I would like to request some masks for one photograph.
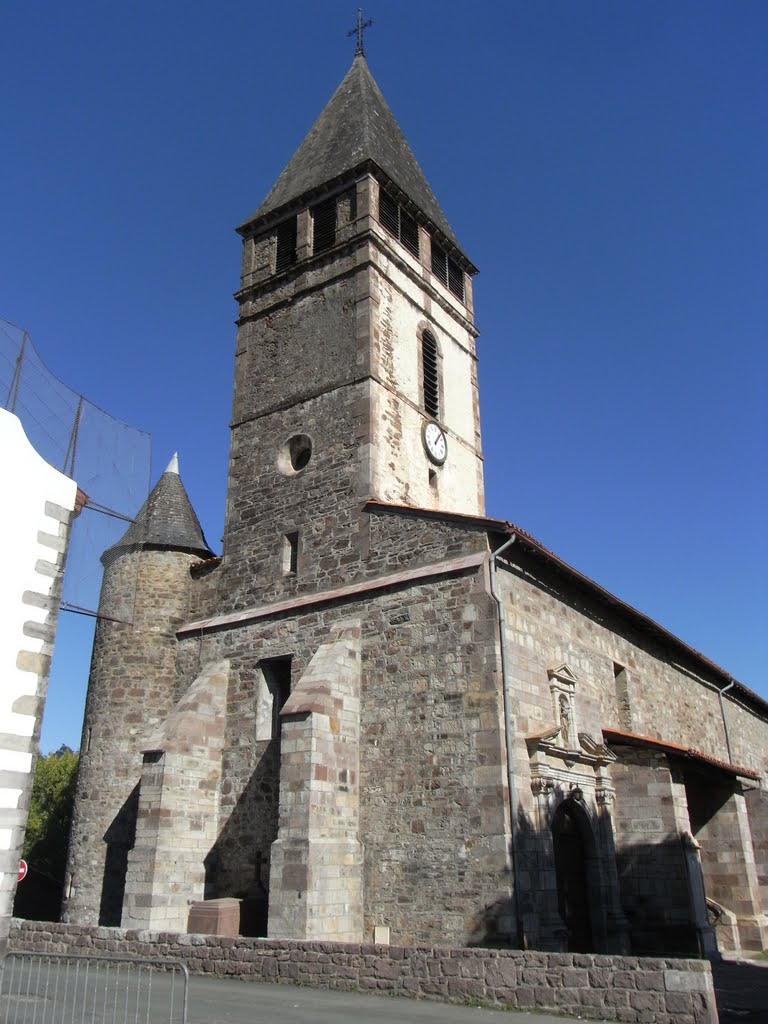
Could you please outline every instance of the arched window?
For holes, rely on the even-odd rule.
[[[430,331],[426,330],[422,333],[422,368],[423,402],[426,412],[435,418],[439,418],[440,410],[439,393],[438,354],[437,343]]]

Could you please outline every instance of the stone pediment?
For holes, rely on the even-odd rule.
[[[550,681],[555,680],[568,686],[575,686],[579,679],[566,663],[563,663],[558,666],[547,670],[547,674]]]
[[[540,743],[554,740],[561,733],[561,726],[554,724],[540,732],[532,734],[525,739],[530,751],[532,745],[536,745]]]
[[[587,732],[580,732],[578,738],[581,746],[587,753],[599,758],[603,763],[609,763],[617,760],[617,756],[611,752],[609,748],[604,744],[596,741]]]

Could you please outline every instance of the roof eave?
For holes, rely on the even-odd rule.
[[[363,505],[363,510],[419,515],[474,527],[480,527],[497,534],[516,537],[518,543],[581,586],[603,602],[616,608],[637,626],[651,633],[666,644],[674,648],[721,680],[724,686],[734,683],[731,693],[738,693],[768,716],[768,702],[717,664],[673,634],[648,616],[616,596],[566,562],[534,538],[531,534],[507,520],[478,516],[422,509],[412,506],[398,506],[374,500],[370,500]]]
[[[446,235],[387,173],[373,159],[367,159],[318,186],[304,192],[274,208],[260,213],[261,208],[234,229],[244,238],[268,229],[300,210],[312,204],[315,199],[341,189],[345,185],[357,180],[366,173],[370,173],[386,187],[418,222],[427,228],[440,245],[453,257],[457,257],[463,269],[472,277],[480,272],[455,241]]]

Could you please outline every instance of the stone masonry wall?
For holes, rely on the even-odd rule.
[[[690,832],[690,822],[681,823],[676,813],[676,785],[666,758],[663,754],[628,748],[622,750],[621,760],[613,765],[611,774],[617,797],[615,810],[616,846],[622,905],[631,930],[632,950],[643,954],[659,949],[684,955],[698,953],[696,926],[692,919],[685,855],[679,832],[681,824]]]
[[[718,1024],[710,964],[706,961],[531,952],[512,950],[426,946],[413,947],[217,937],[105,928],[96,929],[14,920],[11,947],[40,953],[117,954],[139,957],[161,957],[182,960],[192,973],[275,983],[300,984],[319,988],[483,1004],[508,1009],[560,1012],[585,1018],[641,1024]]]
[[[212,612],[221,613],[343,580],[349,566],[360,561],[360,483],[359,438],[367,429],[367,383],[358,383],[309,399],[298,408],[281,410],[241,425],[232,436],[227,528],[223,564],[214,572],[219,584],[218,602]],[[295,473],[280,470],[279,456],[289,437],[305,434],[313,443],[309,465]],[[283,547],[285,534],[299,533],[297,572],[291,573],[283,568]]]
[[[761,895],[764,912],[768,913],[768,791],[760,788],[746,793],[745,798],[754,851],[757,877]]]
[[[327,643],[320,647],[280,712],[282,723],[279,815],[279,835],[272,847],[269,902],[269,936],[280,938],[317,938],[341,941],[360,941],[363,927],[362,881],[363,849],[359,839],[360,646],[360,620],[345,620],[334,629]]]
[[[395,941],[477,941],[510,931],[509,913],[508,812],[504,772],[495,615],[482,570],[389,587],[384,591],[340,601],[185,638],[179,646],[184,675],[193,679],[199,662],[229,658],[231,666],[218,841],[209,861],[223,867],[212,879],[208,897],[243,896],[254,877],[258,857],[268,858],[275,831],[270,814],[273,760],[265,764],[265,743],[252,743],[257,731],[257,684],[261,659],[292,657],[291,676],[296,682],[340,618],[359,617],[362,624],[362,659],[360,789],[361,813],[360,838],[365,849],[365,937],[372,937],[374,925],[389,925]],[[403,557],[415,557],[409,546]]]
[[[392,246],[371,246],[370,250],[376,272],[372,275],[372,304],[375,335],[372,364],[375,379],[373,417],[377,427],[374,431],[372,493],[382,500],[428,508],[440,508],[468,514],[484,513],[483,470],[476,391],[473,385],[476,360],[474,329],[463,316],[448,312],[430,298],[421,272],[414,273],[415,259],[396,243]],[[425,419],[420,340],[425,330],[429,330],[437,345],[439,408],[437,417],[447,436],[448,460],[439,468],[430,463],[421,443],[421,429]]]
[[[253,510],[247,549],[248,562],[240,565],[233,556],[230,564],[212,563],[210,569],[202,562],[193,570],[191,619],[198,623],[210,617],[314,592],[330,590],[351,582],[381,578],[400,571],[488,550],[487,530],[476,522],[422,517],[408,509],[376,506],[333,504],[319,483],[307,476],[303,483],[300,478],[281,482],[265,506],[272,510],[273,526],[259,531]],[[295,577],[279,573],[282,532],[277,525],[288,509],[296,509],[296,518],[282,521],[295,524],[303,531],[299,543],[299,567]],[[343,439],[348,436],[347,423],[340,420],[325,434],[331,441],[335,469],[344,465],[348,452]]]
[[[705,668],[645,633],[617,611],[607,607],[515,545],[510,551],[512,570],[500,572],[506,612],[507,646],[514,713],[514,761],[522,812],[532,817],[531,766],[525,739],[559,725],[547,670],[564,662],[576,677],[573,693],[574,732],[601,741],[604,727],[662,739],[725,761],[729,760],[717,688],[704,678]],[[691,789],[670,778],[666,758],[634,757],[622,748],[620,761],[609,769],[616,792],[614,815],[622,903],[631,927],[634,952],[645,952],[663,936],[667,953],[688,952],[707,940],[706,924],[678,903],[686,878],[685,835],[698,832],[686,818]],[[718,819],[711,827],[717,835],[728,828],[728,851],[704,853],[702,873],[707,894],[734,911],[739,910],[744,948],[758,948],[763,925],[758,909],[752,846],[744,814],[739,818],[740,828],[726,824],[724,810],[713,807]],[[726,712],[733,741],[747,767],[764,773],[768,768],[768,716],[726,696]],[[728,856],[729,870],[716,870],[715,859]],[[751,910],[744,904],[747,875]],[[721,778],[733,791],[733,777]],[[712,775],[709,792],[721,776]]]
[[[621,615],[606,608],[538,563],[531,556],[512,548],[514,571],[501,574],[507,609],[507,626],[511,652],[520,668],[519,680],[525,684],[518,694],[518,729],[525,735],[552,719],[550,696],[546,684],[546,667],[566,661],[582,681],[577,692],[579,728],[599,737],[602,727],[621,729],[694,748],[716,759],[729,760],[717,691],[705,683],[702,666],[681,663],[681,656],[642,633]],[[733,744],[742,764],[758,772],[768,772],[768,715],[725,696]],[[617,690],[616,665],[625,668],[623,696]],[[620,716],[620,703],[625,703],[625,717]]]
[[[205,858],[217,839],[217,820],[228,674],[228,663],[207,664],[158,732],[146,739],[143,748],[144,760],[141,778],[135,845],[129,853],[122,920],[126,927],[185,930],[192,902],[205,898]]]
[[[89,681],[68,861],[68,891],[64,909],[67,919],[90,924],[117,924],[120,919],[127,854],[133,843],[144,740],[162,723],[176,701],[176,629],[188,616],[190,587],[189,566],[200,559],[195,555],[163,550],[126,551],[106,567],[100,602],[101,619],[97,623]],[[130,621],[111,621],[110,615],[119,617],[129,609]]]

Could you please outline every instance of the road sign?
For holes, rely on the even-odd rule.
[[[28,867],[27,862],[21,858],[18,871],[18,882],[22,881],[26,876],[28,871]]]

